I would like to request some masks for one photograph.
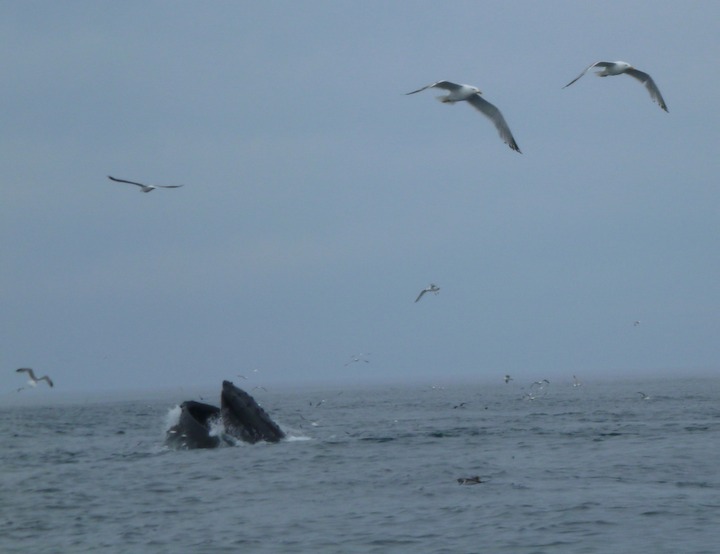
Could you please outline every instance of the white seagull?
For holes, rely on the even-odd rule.
[[[502,114],[498,108],[481,97],[482,92],[476,87],[443,80],[426,86],[411,92],[405,94],[410,95],[431,88],[439,88],[450,91],[448,95],[437,97],[440,102],[452,104],[461,101],[467,101],[475,108],[492,120],[502,139],[510,148],[520,153],[521,152]]]
[[[588,66],[580,75],[562,88],[567,88],[583,76],[588,71],[594,67],[600,67],[605,68],[595,74],[601,77],[626,74],[636,79],[645,85],[651,97],[664,111],[668,112],[668,109],[657,86],[651,77],[646,73],[638,70],[626,62],[620,61],[611,62],[599,61]]]
[[[157,188],[179,188],[185,185],[146,185],[141,183],[120,179],[115,178],[111,176],[108,176],[109,179],[116,182],[132,184],[141,187],[141,192],[147,193]]]
[[[429,286],[421,291],[415,301],[416,304],[422,297],[425,293],[430,292],[434,293],[436,295],[439,293],[440,289],[438,286],[433,283],[432,282]]]
[[[29,368],[20,368],[15,371],[21,373],[23,372],[28,374],[29,378],[28,384],[35,387],[39,381],[46,381],[50,387],[53,387],[54,385],[51,379],[47,375],[37,378],[34,373],[33,369]]]

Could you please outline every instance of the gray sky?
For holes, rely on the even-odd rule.
[[[506,372],[522,380],[716,374],[720,357],[720,208],[718,191],[720,2],[431,2],[4,2],[0,5],[2,133],[0,311],[0,390],[12,390],[24,381],[13,369],[27,365],[52,376],[58,389],[69,391],[217,385],[241,372],[262,385],[329,383],[500,381]],[[504,145],[489,121],[465,103],[447,107],[433,100],[441,91],[404,94],[441,78],[474,85],[502,110],[523,155]],[[590,74],[562,91],[584,67],[597,60],[624,60],[653,75],[671,112],[662,112],[639,83],[626,75],[599,79]],[[183,188],[142,194],[136,187],[109,182],[107,175],[156,184],[185,184]],[[417,293],[433,281],[442,291],[414,303]],[[371,363],[343,364],[362,351]]]

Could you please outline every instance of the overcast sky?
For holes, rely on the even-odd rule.
[[[585,379],[717,374],[720,358],[720,207],[719,174],[720,2],[678,2],[437,2],[239,2],[54,1],[0,2],[1,140],[0,391],[13,391],[25,380],[13,370],[25,365],[52,376],[58,390],[158,389],[167,386],[219,386],[222,378],[262,385],[489,382],[511,373],[517,381]],[[463,102],[450,107],[434,100],[442,91],[403,94],[440,79],[475,85],[502,111],[523,153],[515,153],[501,141],[490,121]],[[561,88],[596,60],[624,60],[653,76],[670,110],[662,111],[639,82],[625,75],[599,79],[590,74],[565,90]],[[155,184],[185,184],[183,188],[143,193],[135,186],[109,182],[107,175]],[[441,287],[440,293],[413,300],[431,282]],[[358,353],[367,353],[368,363],[345,364]]]

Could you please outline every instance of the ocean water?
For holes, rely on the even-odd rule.
[[[164,434],[179,402],[189,399],[173,393],[151,399],[96,402],[92,399],[25,405],[20,394],[0,409],[0,543],[1,553],[126,552],[159,553],[298,552],[547,553],[716,553],[720,551],[720,379],[547,385],[532,388],[534,399],[523,395],[532,389],[516,384],[410,387],[256,392],[255,397],[290,436],[278,444],[237,445],[211,450],[174,451],[163,446]],[[458,485],[457,478],[480,475],[482,484]]]

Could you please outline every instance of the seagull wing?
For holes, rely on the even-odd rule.
[[[148,186],[141,183],[126,180],[114,178],[114,177],[108,175],[108,178],[113,181],[118,182],[132,184],[137,186],[144,187]]]
[[[456,90],[462,87],[461,85],[447,81],[443,80],[444,81],[438,81],[434,83],[430,84],[412,92],[406,93],[406,95],[414,94],[425,90],[429,88],[441,88],[450,91]]]
[[[183,186],[185,185],[165,185],[167,186],[159,185],[154,185],[154,187],[159,188],[179,188]]]
[[[633,68],[632,68],[625,71],[625,73],[640,81],[646,88],[650,94],[651,98],[665,111],[668,112],[667,107],[658,88],[652,78],[646,73]]]
[[[591,69],[596,66],[601,67],[607,67],[613,64],[609,62],[598,61],[590,65],[581,73],[574,79],[569,83],[562,88],[566,88],[571,85],[578,80],[584,75]]]
[[[478,94],[473,94],[466,100],[485,115],[492,120],[502,139],[512,149],[520,153],[521,152],[503,116],[498,108],[485,100]]]
[[[54,385],[51,379],[47,376],[44,376],[37,380],[39,381],[46,380],[50,387],[51,387],[55,386]]]
[[[32,368],[20,368],[15,371],[20,372],[24,372],[28,373],[30,379],[34,381],[36,380],[36,377]]]
[[[415,301],[415,303],[417,303],[427,291],[427,289],[423,289],[418,296]]]

